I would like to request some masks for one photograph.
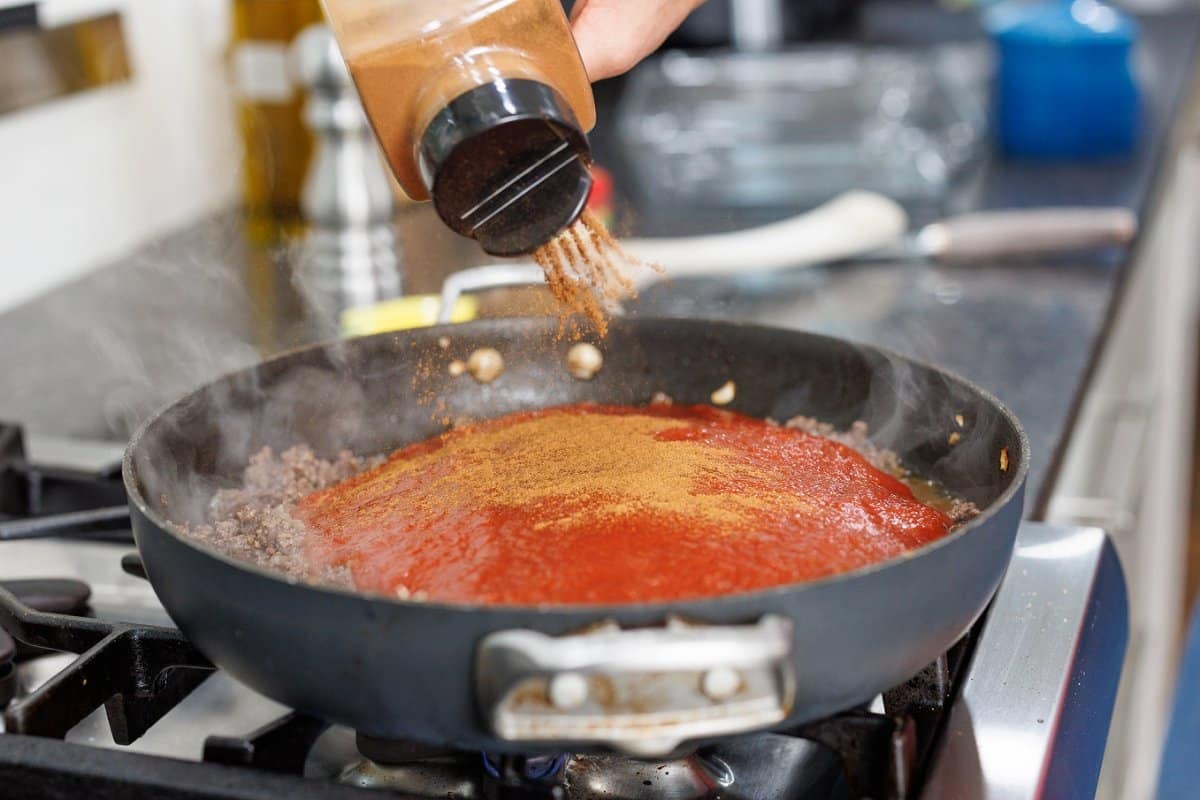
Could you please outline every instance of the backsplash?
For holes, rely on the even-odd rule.
[[[38,7],[43,25],[59,24],[83,14],[119,12],[133,71],[133,79],[0,116],[0,309],[10,307],[50,287],[128,253],[142,243],[235,200],[237,193],[239,151],[225,60],[229,26],[227,0],[49,0]]]

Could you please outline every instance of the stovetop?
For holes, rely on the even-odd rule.
[[[1098,776],[1127,636],[1127,612],[1122,571],[1103,531],[1025,523],[1019,534],[1013,562],[987,614],[961,642],[915,678],[856,709],[788,731],[747,736],[664,761],[638,761],[616,756],[539,756],[526,759],[444,751],[413,744],[372,742],[266,699],[210,665],[177,631],[143,578],[119,520],[88,507],[111,508],[113,474],[104,447],[30,441],[30,455],[74,465],[69,469],[37,467],[10,444],[7,459],[0,467],[0,537],[36,535],[56,526],[70,535],[0,542],[0,583],[35,604],[71,613],[49,616],[0,596],[0,625],[20,640],[71,652],[38,656],[21,646],[6,685],[5,646],[0,635],[0,706],[7,705],[0,741],[0,784],[4,797],[131,797],[182,798],[364,797],[363,786],[401,797],[726,797],[1051,797],[1089,794]],[[48,525],[54,512],[75,514],[66,527]],[[39,585],[17,581],[51,578],[58,582]]]

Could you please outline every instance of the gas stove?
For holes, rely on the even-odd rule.
[[[753,798],[1052,797],[1090,794],[1098,777],[1128,634],[1123,574],[1108,538],[1101,530],[1026,523],[1020,531],[1012,564],[988,612],[962,640],[918,675],[860,707],[790,730],[748,735],[655,762],[612,755],[556,753],[519,757],[457,752],[410,742],[377,741],[282,706],[213,668],[173,625],[144,578],[119,512],[119,485],[113,467],[119,446],[34,439],[26,447],[18,429],[0,426],[0,589],[0,675],[0,785],[3,797],[301,798],[396,796],[408,798]]]

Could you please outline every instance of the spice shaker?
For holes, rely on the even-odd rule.
[[[323,0],[326,12],[382,148],[400,185],[413,200],[431,199],[440,218],[456,232],[476,239],[487,253],[504,256],[530,253],[573,222],[583,210],[592,181],[588,169],[590,152],[586,134],[596,119],[590,84],[560,2],[550,0]]]

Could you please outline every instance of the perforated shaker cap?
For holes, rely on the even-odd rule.
[[[473,88],[450,102],[435,117],[422,136],[419,160],[422,174],[438,214],[450,228],[477,240],[486,252],[500,256],[529,254],[572,223],[584,209],[591,185],[589,144],[568,104],[554,89],[538,81],[523,80],[499,80]]]

